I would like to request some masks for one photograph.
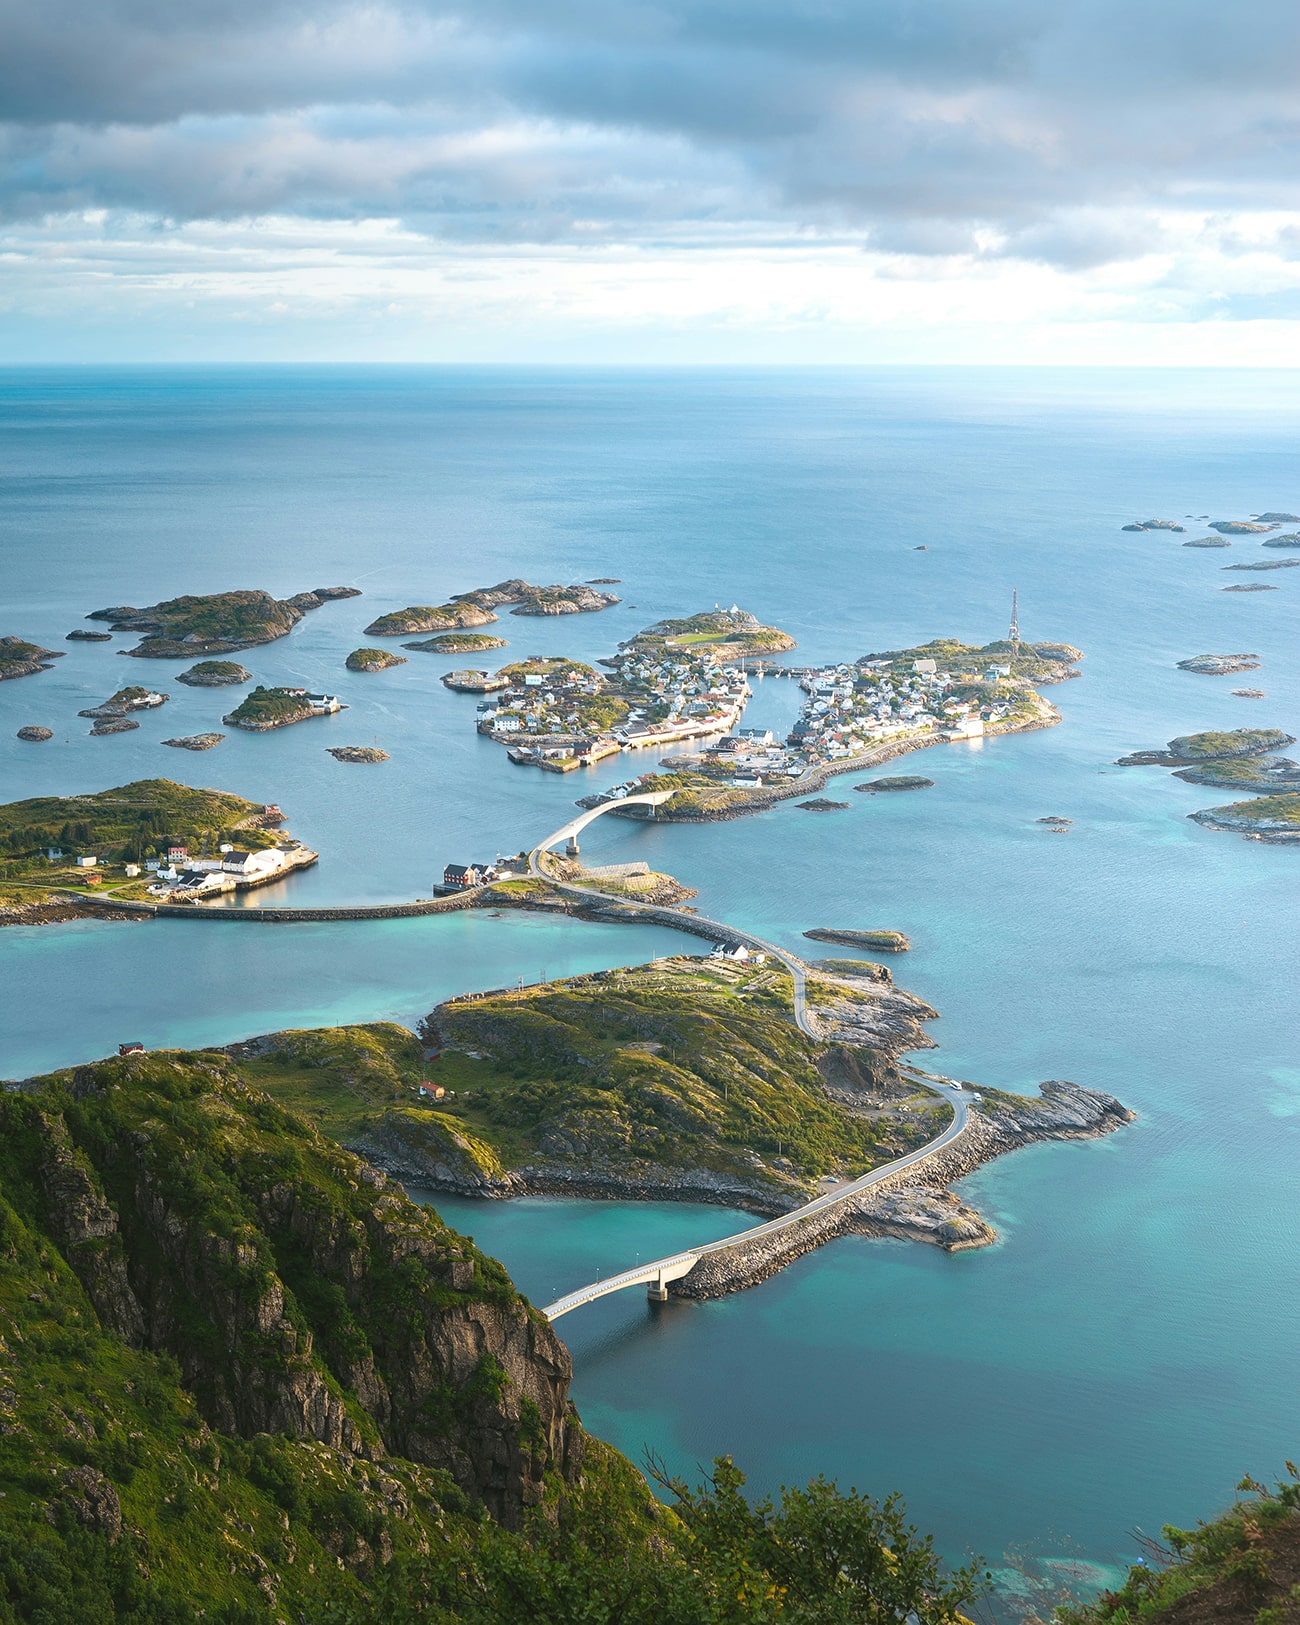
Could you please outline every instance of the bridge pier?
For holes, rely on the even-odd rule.
[[[571,836],[566,843],[565,852],[566,857],[572,858],[576,858],[580,856],[580,848],[576,836]]]
[[[650,1302],[665,1303],[669,1298],[668,1288],[664,1283],[661,1276],[656,1280],[649,1282],[647,1286],[647,1297]]]

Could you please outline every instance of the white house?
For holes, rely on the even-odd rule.
[[[282,866],[282,861],[278,852],[272,849],[249,852],[233,850],[224,856],[221,865],[223,871],[240,877],[249,878],[272,874]]]
[[[99,861],[95,855],[81,855],[74,860],[77,867],[88,868],[95,867]]]
[[[922,675],[934,675],[937,671],[937,661],[932,658],[924,658],[913,661],[912,668],[913,672]]]

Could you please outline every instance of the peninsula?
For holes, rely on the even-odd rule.
[[[952,1107],[899,1054],[928,1042],[920,1025],[935,1013],[912,996],[865,976],[819,972],[808,979],[808,998],[822,1036],[809,1038],[793,1021],[790,974],[779,962],[678,958],[518,990],[449,1000],[424,1019],[419,1039],[390,1024],[275,1034],[225,1049],[255,1085],[388,1173],[433,1189],[497,1198],[539,1192],[627,1198],[702,1200],[765,1214],[789,1213],[820,1193],[924,1146],[952,1119]],[[976,1103],[983,1122],[962,1172],[1023,1142],[1105,1134],[1132,1116],[1111,1097],[1067,1085],[1048,1085],[1037,1099],[983,1091]],[[955,1165],[946,1164],[843,1215],[814,1244],[846,1232],[907,1236],[955,1251],[994,1239],[989,1225],[945,1189]],[[758,1267],[752,1259],[723,1286],[715,1264],[706,1280],[679,1282],[676,1290],[704,1297],[750,1284],[807,1249],[791,1245]]]
[[[187,873],[234,873],[225,866],[258,854],[281,853],[273,862],[266,857],[250,859],[247,874],[303,866],[306,849],[279,830],[280,811],[225,792],[190,787],[165,779],[145,779],[90,795],[32,798],[0,805],[0,852],[4,856],[5,878],[0,885],[0,924],[48,923],[86,916],[74,899],[107,893],[126,902],[146,899],[145,887],[171,876],[179,883]]]
[[[31,675],[50,669],[50,662],[63,656],[67,651],[52,651],[15,636],[0,637],[0,681]]]
[[[309,609],[317,608],[328,599],[359,595],[356,588],[319,588],[279,601],[263,590],[244,590],[205,595],[182,596],[141,609],[125,605],[90,612],[87,619],[111,622],[112,629],[144,633],[141,643],[118,653],[143,658],[190,658],[196,655],[220,655],[273,641],[287,635]]]
[[[1210,829],[1230,831],[1272,844],[1300,844],[1300,790],[1282,794],[1261,796],[1257,798],[1202,810],[1188,815],[1192,820]]]

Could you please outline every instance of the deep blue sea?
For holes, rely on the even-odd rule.
[[[425,895],[445,863],[516,850],[562,822],[577,795],[654,763],[624,758],[567,778],[517,768],[472,730],[473,700],[442,688],[437,656],[367,677],[342,669],[374,615],[520,574],[541,583],[618,576],[624,602],[608,613],[545,621],[502,617],[509,652],[596,657],[652,619],[734,601],[796,635],[802,660],[855,655],[951,634],[977,643],[1004,634],[1015,587],[1025,636],[1083,647],[1083,677],[1049,691],[1065,721],[1050,731],[928,751],[915,761],[936,787],[812,818],[790,804],[744,822],[655,828],[602,820],[583,841],[587,855],[646,858],[700,890],[699,906],[796,947],[812,926],[897,927],[915,943],[895,976],[935,1005],[939,1069],[1016,1090],[1061,1077],[1113,1091],[1141,1116],[1105,1142],[1033,1148],[989,1165],[961,1188],[1000,1230],[997,1247],[952,1258],[918,1245],[842,1240],[730,1300],[654,1310],[630,1293],[565,1319],[583,1420],[635,1458],[651,1446],[682,1472],[729,1450],[762,1490],[821,1471],[880,1494],[898,1488],[947,1553],[1078,1555],[1105,1568],[1134,1555],[1128,1532],[1211,1513],[1245,1471],[1265,1478],[1300,1450],[1300,1058],[1295,1041],[1300,853],[1200,830],[1185,814],[1230,797],[1113,759],[1195,728],[1271,724],[1300,735],[1300,572],[1224,576],[1224,565],[1274,556],[1243,537],[1229,550],[1183,549],[1183,536],[1121,532],[1136,517],[1232,517],[1300,506],[1300,376],[1288,373],[937,370],[749,371],[280,368],[0,372],[1,629],[69,651],[49,673],[0,686],[0,798],[91,790],[160,774],[276,800],[322,861],[274,901],[360,901]],[[449,993],[699,948],[671,932],[478,914],[358,925],[85,924],[0,931],[0,1075],[15,1077],[106,1053],[122,1038],[156,1045],[221,1042],[291,1024],[416,1018]],[[355,583],[365,595],[311,612],[286,640],[241,656],[258,680],[332,688],[350,707],[337,717],[263,736],[233,734],[203,757],[161,748],[160,739],[217,725],[231,693],[176,686],[177,662],[120,663],[116,648],[63,642],[90,609],[234,587],[295,590]],[[539,1301],[601,1273],[735,1227],[726,1212],[679,1205],[438,1202]],[[136,733],[92,740],[76,710],[145,677],[173,695]],[[1177,671],[1181,657],[1257,651],[1260,671],[1220,680]],[[798,699],[785,681],[763,682],[750,719],[788,720]],[[379,742],[392,758],[374,769],[335,763],[324,747]],[[49,745],[18,743],[25,722],[54,727]],[[1223,584],[1253,579],[1277,591],[1224,595]],[[1046,814],[1075,820],[1066,837],[1035,824]]]

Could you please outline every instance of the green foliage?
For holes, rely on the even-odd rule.
[[[259,685],[242,698],[240,703],[229,715],[229,721],[236,725],[251,723],[284,722],[299,720],[311,715],[311,708],[301,694],[285,688],[269,688]]]
[[[366,1603],[340,1605],[322,1616],[321,1625],[515,1625],[522,1619],[537,1625],[901,1625],[910,1620],[946,1625],[961,1618],[959,1610],[988,1590],[986,1578],[973,1566],[945,1573],[928,1539],[912,1530],[896,1497],[880,1503],[817,1478],[803,1490],[782,1489],[779,1500],[751,1503],[743,1494],[745,1479],[728,1458],[719,1458],[707,1483],[694,1488],[656,1473],[670,1507],[647,1509],[636,1481],[604,1461],[552,1519],[537,1518],[523,1540],[483,1526],[471,1544],[446,1547],[419,1565],[395,1564]]]
[[[1247,1476],[1236,1486],[1241,1496],[1225,1514],[1186,1531],[1169,1525],[1161,1529],[1164,1545],[1151,1542],[1149,1558],[1131,1569],[1123,1587],[1100,1596],[1093,1604],[1057,1609],[1058,1625],[1145,1625],[1163,1620],[1180,1600],[1193,1593],[1214,1591],[1214,1599],[1198,1617],[1254,1618],[1258,1625],[1280,1625],[1295,1618],[1300,1589],[1286,1583],[1300,1549],[1300,1470],[1287,1461],[1287,1477],[1270,1488]],[[1275,1571],[1278,1545],[1287,1550],[1280,1577]]]
[[[523,991],[443,1004],[429,1020],[428,1033],[444,1045],[436,1076],[456,1094],[443,1103],[446,1116],[489,1143],[508,1166],[548,1156],[617,1166],[651,1162],[660,1167],[707,1168],[752,1182],[783,1181],[753,1156],[785,1156],[805,1179],[835,1169],[856,1175],[887,1159],[880,1143],[886,1128],[847,1111],[824,1093],[818,1062],[827,1047],[807,1038],[792,1024],[790,978],[781,968],[743,969],[682,959],[587,976]]]
[[[1191,758],[1206,758],[1251,756],[1286,745],[1291,742],[1290,736],[1277,728],[1255,729],[1243,728],[1229,731],[1209,730],[1171,739],[1167,746],[1174,755]]]
[[[0,805],[0,852],[18,861],[19,868],[43,868],[46,847],[60,847],[68,853],[91,852],[108,861],[135,861],[154,853],[164,853],[169,843],[178,840],[198,850],[205,844],[213,850],[226,833],[259,810],[259,805],[229,793],[194,788],[163,779],[147,779],[89,795],[65,797],[41,797]],[[252,830],[241,832],[241,840],[257,845],[269,844],[275,837]]]
[[[1300,791],[1270,796],[1265,796],[1210,809],[1211,816],[1229,815],[1235,818],[1250,820],[1262,824],[1300,826]]]

